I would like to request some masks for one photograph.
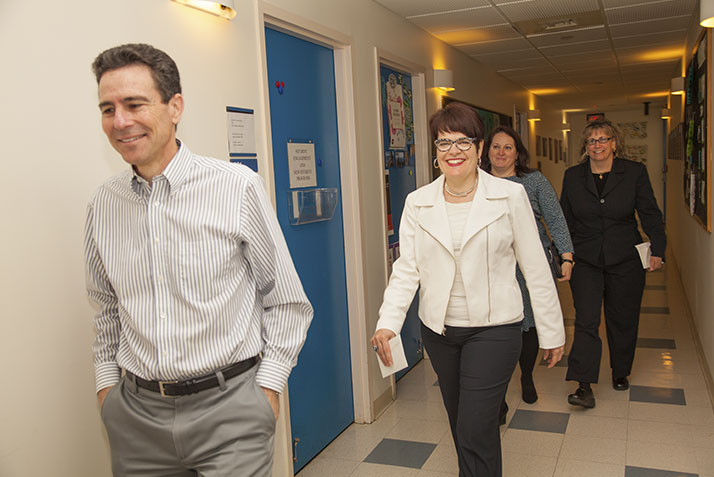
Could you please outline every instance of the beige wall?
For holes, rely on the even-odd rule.
[[[6,179],[0,193],[3,223],[1,282],[0,360],[3,364],[3,394],[0,403],[0,476],[109,476],[108,452],[94,396],[94,379],[90,346],[93,336],[90,308],[84,290],[82,239],[85,209],[89,196],[103,180],[126,167],[102,135],[96,103],[96,85],[88,66],[98,51],[125,42],[149,42],[171,54],[181,69],[186,108],[178,134],[194,151],[226,159],[225,105],[251,108],[256,110],[256,139],[262,170],[269,171],[262,84],[259,7],[257,0],[235,0],[239,15],[230,23],[168,1],[120,0],[102,2],[79,0],[70,2],[0,2],[0,50],[3,61],[3,86],[0,90],[3,171]],[[351,37],[357,156],[365,285],[365,316],[357,317],[371,335],[385,284],[384,228],[380,210],[382,164],[377,123],[379,116],[376,82],[375,46],[427,69],[442,67],[453,69],[457,88],[452,96],[492,110],[512,114],[514,105],[525,111],[536,98],[371,1],[277,0],[271,3],[296,15]],[[375,400],[390,387],[378,374],[376,361],[369,362],[370,397]],[[427,113],[437,108],[438,94],[432,88],[427,91]],[[287,463],[276,464],[276,475],[287,474]],[[537,106],[548,116],[556,114],[543,102]],[[277,439],[287,445],[282,433]]]

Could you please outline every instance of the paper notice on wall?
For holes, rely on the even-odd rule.
[[[252,110],[245,110],[238,108],[229,108],[227,110],[227,125],[229,149],[229,154],[234,155],[255,155],[256,151],[255,143],[254,120],[254,115]]]
[[[387,97],[387,104],[389,125],[390,137],[390,149],[406,148],[406,136],[405,115],[403,103],[403,95],[402,86],[397,84],[395,74],[390,74],[386,87]]]
[[[315,149],[313,143],[295,143],[291,142],[287,144],[288,156],[288,164],[290,188],[317,187],[316,172]]]

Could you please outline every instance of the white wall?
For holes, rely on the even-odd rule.
[[[0,192],[3,224],[0,300],[0,360],[3,364],[3,393],[0,402],[0,476],[109,476],[108,453],[94,395],[91,311],[84,290],[82,243],[85,208],[89,196],[103,180],[126,167],[102,135],[96,99],[96,84],[89,65],[99,51],[125,42],[148,42],[166,51],[176,60],[182,75],[186,107],[178,136],[197,152],[226,159],[225,105],[256,109],[256,141],[261,162],[268,158],[259,41],[258,0],[235,0],[239,14],[231,23],[165,0],[133,0],[53,2],[0,1],[0,52],[3,60],[2,115],[0,126],[4,184]],[[382,166],[379,138],[375,46],[429,69],[436,66],[453,69],[457,88],[452,96],[491,110],[512,114],[514,104],[527,111],[530,99],[526,92],[370,0],[343,2],[323,0],[274,0],[276,6],[351,37],[362,224],[366,302],[364,324],[371,335],[385,284],[384,231],[380,209]],[[370,367],[371,397],[375,400],[388,389],[388,381],[380,379],[375,360]],[[428,93],[428,114],[438,106],[438,96],[432,88]],[[287,473],[279,464],[275,474]],[[543,114],[553,114],[542,104]]]
[[[670,249],[676,259],[686,297],[710,373],[710,378],[714,381],[714,318],[712,314],[714,307],[714,295],[711,290],[714,279],[714,237],[693,217],[689,213],[689,208],[684,199],[683,186],[684,161],[676,161],[668,160],[667,201],[667,229]],[[669,122],[670,130],[683,120],[684,96],[670,96],[672,118]],[[691,52],[701,29],[697,28],[691,30],[687,51]],[[710,65],[709,74],[714,75],[714,65]],[[710,170],[709,184],[714,186]],[[709,125],[710,134],[714,134],[714,129]],[[688,62],[692,55],[688,55],[684,64]]]

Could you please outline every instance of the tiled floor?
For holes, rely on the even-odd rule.
[[[684,309],[681,285],[671,272],[648,273],[642,308],[637,352],[629,391],[619,392],[611,388],[608,351],[605,344],[599,384],[593,386],[597,401],[595,409],[574,408],[565,399],[577,386],[564,380],[567,367],[536,366],[535,379],[539,400],[530,406],[521,400],[518,368],[514,374],[507,396],[510,409],[506,425],[501,427],[504,476],[651,477],[693,476],[714,477],[714,414]],[[379,476],[439,476],[458,475],[456,456],[436,378],[429,362],[424,360],[397,383],[398,398],[374,424],[351,426],[299,473],[298,477]],[[559,286],[568,339],[567,351],[572,342],[574,312],[569,287]]]

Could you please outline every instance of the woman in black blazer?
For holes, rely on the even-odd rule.
[[[629,388],[629,380],[636,346],[640,307],[645,281],[645,271],[635,245],[642,242],[635,216],[636,211],[643,230],[650,239],[652,255],[647,270],[654,271],[662,266],[666,243],[662,214],[656,202],[646,169],[643,164],[621,158],[624,145],[621,133],[610,121],[601,120],[588,123],[581,137],[582,163],[566,170],[561,197],[561,204],[573,241],[576,265],[573,270],[570,282],[576,312],[574,340],[568,359],[567,380],[579,381],[579,388],[567,398],[570,404],[591,408],[596,404],[590,384],[598,382],[602,346],[598,331],[603,300],[614,390],[625,390]]]

